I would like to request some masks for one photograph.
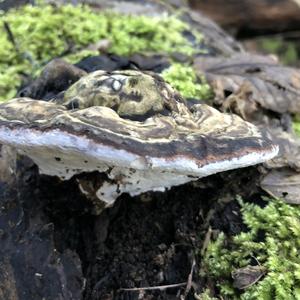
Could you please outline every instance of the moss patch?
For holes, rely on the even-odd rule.
[[[296,135],[300,137],[300,117],[299,115],[295,115],[293,119],[293,127],[294,131],[296,134]]]
[[[199,78],[196,74],[194,70],[191,66],[177,63],[175,63],[165,70],[161,74],[166,81],[167,81],[186,98],[195,98],[199,99],[206,100],[211,98],[213,94],[212,89],[206,81],[204,77]]]
[[[198,51],[184,36],[184,31],[193,31],[187,24],[174,17],[167,16],[157,17],[133,16],[126,16],[106,11],[95,12],[86,6],[78,6],[66,5],[55,7],[49,5],[35,6],[27,5],[21,8],[0,15],[0,100],[8,99],[14,96],[17,88],[21,82],[21,74],[33,74],[43,65],[54,57],[63,56],[67,54],[80,52],[76,55],[70,56],[69,60],[77,60],[90,54],[85,51],[79,52],[87,46],[102,39],[107,39],[111,41],[110,52],[121,55],[128,55],[139,52],[159,52],[164,53],[179,52],[190,55]],[[17,48],[13,44],[4,28],[5,22],[9,25],[17,45]],[[199,33],[192,32],[198,43],[203,38]]]
[[[278,55],[281,61],[285,64],[294,64],[298,59],[298,55],[297,50],[296,43],[287,41],[279,37],[270,37],[268,38],[263,38],[259,40],[259,45],[264,51]]]
[[[222,233],[218,236],[217,240],[209,244],[204,260],[204,268],[208,273],[215,280],[220,291],[220,295],[225,299],[252,299],[273,300],[300,299],[300,257],[299,253],[300,245],[300,207],[287,204],[279,199],[268,199],[268,204],[263,209],[254,204],[245,203],[239,199],[244,222],[248,226],[249,230],[231,238]],[[236,269],[248,266],[254,262],[258,263],[266,269],[266,275],[258,282],[244,290],[239,291],[233,288],[231,276],[231,272]]]
[[[300,137],[300,122],[293,122],[293,128],[296,134]]]

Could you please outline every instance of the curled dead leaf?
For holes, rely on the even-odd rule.
[[[235,288],[240,289],[245,289],[253,285],[261,279],[266,273],[266,268],[258,265],[259,266],[249,266],[242,268],[237,269],[232,272],[232,277],[234,281],[234,283],[233,284]]]

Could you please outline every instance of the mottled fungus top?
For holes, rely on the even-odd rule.
[[[266,133],[235,115],[221,113],[208,105],[198,104],[188,107],[182,97],[158,75],[137,71],[117,71],[109,73],[104,71],[97,71],[84,76],[75,83],[58,99],[49,102],[23,98],[18,98],[0,105],[0,142],[16,147],[20,152],[32,158],[39,167],[41,173],[59,176],[64,179],[83,172],[98,171],[106,175],[97,188],[97,197],[109,205],[122,193],[126,192],[135,195],[151,190],[161,191],[167,188],[219,172],[260,163],[272,158],[277,154],[278,148]]]

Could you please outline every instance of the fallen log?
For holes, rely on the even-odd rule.
[[[297,0],[233,0],[226,1],[222,0],[213,0],[209,1],[201,0],[189,0],[190,6],[194,9],[202,12],[210,17],[226,29],[236,29],[238,35],[245,35],[262,34],[298,30],[300,27],[300,2]]]

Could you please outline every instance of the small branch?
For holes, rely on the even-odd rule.
[[[14,36],[13,32],[8,22],[5,21],[3,22],[4,26],[4,30],[6,31],[8,39],[12,44],[13,45],[16,52],[20,57],[28,61],[29,61],[36,69],[39,65],[35,59],[33,57],[31,53],[26,51],[24,52],[21,51],[18,43]]]
[[[188,277],[188,278],[185,290],[183,297],[181,297],[182,300],[187,298],[187,296],[192,286],[192,282],[194,270],[196,263],[195,259],[193,257],[193,260],[190,273]]]
[[[205,253],[209,243],[211,239],[212,231],[211,227],[210,225],[206,233],[204,241],[202,247],[201,252],[201,256],[204,256]]]
[[[15,49],[15,51],[19,54],[20,54],[20,50],[18,44],[17,44],[12,31],[8,22],[4,21],[3,24],[4,24],[4,28],[7,34],[7,36],[9,40],[13,45]]]
[[[149,287],[131,288],[122,288],[118,290],[120,291],[136,291],[153,290],[164,290],[166,289],[179,287],[184,286],[188,283],[187,282],[184,282],[180,283],[167,285],[157,286]]]

